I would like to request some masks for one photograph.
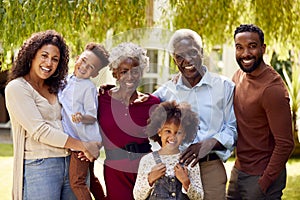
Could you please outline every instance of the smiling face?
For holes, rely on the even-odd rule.
[[[243,71],[247,73],[251,73],[252,72],[260,66],[263,60],[263,54],[265,53],[265,49],[266,45],[261,43],[260,39],[258,34],[254,32],[243,32],[236,34],[235,39],[236,56],[236,60],[238,64]]]
[[[161,128],[158,133],[158,134],[161,138],[162,146],[163,149],[168,151],[170,153],[179,153],[179,147],[180,145],[183,141],[186,135],[185,133],[180,126],[181,125],[178,125],[173,122],[166,122]]]
[[[116,70],[115,76],[119,83],[121,89],[132,91],[136,90],[136,89],[139,85],[140,81],[142,77],[142,73],[141,69],[137,60],[131,58],[127,58],[121,62]]]
[[[100,59],[91,51],[86,50],[80,55],[75,64],[75,68],[74,73],[77,78],[86,79],[93,77],[93,78],[97,76],[100,70],[102,65]]]
[[[182,74],[183,76],[189,83],[192,86],[196,85],[201,79],[202,77],[201,73],[203,49],[196,45],[196,44],[192,39],[188,38],[184,38],[178,42],[174,45],[174,60],[179,70]]]
[[[54,74],[58,66],[60,59],[60,52],[57,46],[49,44],[50,45],[43,45],[37,52],[31,63],[30,74],[31,74],[38,77],[39,78],[44,80],[49,78],[50,76]]]

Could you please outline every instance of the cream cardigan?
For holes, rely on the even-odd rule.
[[[23,174],[23,159],[33,159],[55,157],[64,157],[69,155],[69,151],[63,148],[67,140],[68,136],[63,131],[61,123],[61,107],[57,100],[53,106],[33,88],[24,78],[21,77],[9,82],[5,90],[6,100],[6,104],[10,117],[13,135],[14,156],[13,175],[13,200],[22,200]]]

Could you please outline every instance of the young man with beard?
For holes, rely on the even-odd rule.
[[[266,47],[264,43],[264,34],[260,28],[251,24],[245,24],[238,26],[234,33],[234,37],[236,52],[236,60],[240,67],[234,75],[233,80],[236,85],[234,100],[234,109],[237,120],[238,132],[238,137],[236,151],[236,159],[235,164],[232,170],[228,190],[227,199],[281,199],[282,191],[285,187],[286,183],[286,169],[285,165],[293,149],[294,145],[292,130],[290,105],[289,102],[289,94],[281,77],[273,68],[264,62],[263,57]]]
[[[192,167],[199,163],[204,192],[204,199],[219,200],[226,198],[226,186],[227,178],[225,169],[223,164],[230,156],[235,144],[237,135],[236,130],[236,119],[234,114],[233,103],[234,83],[229,79],[219,75],[209,72],[202,62],[203,56],[202,39],[196,32],[189,29],[180,29],[175,32],[171,38],[169,44],[169,49],[178,68],[181,73],[176,80],[171,80],[167,82],[152,94],[160,98],[161,101],[169,101],[174,100],[178,103],[183,102],[187,102],[192,106],[192,110],[198,114],[199,120],[199,128],[196,138],[188,148],[182,153],[180,162],[187,165],[192,163]]]

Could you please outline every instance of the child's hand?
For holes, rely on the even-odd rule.
[[[82,161],[90,161],[88,158],[84,153],[84,151],[83,153],[82,151],[78,153],[78,159],[80,159]],[[101,141],[100,143],[97,143],[99,150],[101,149],[103,145]]]
[[[166,171],[166,167],[165,164],[161,163],[160,163],[156,165],[151,169],[151,171],[148,175],[148,181],[150,186],[152,186],[156,180],[157,180],[161,177],[165,175]]]
[[[176,178],[182,183],[182,185],[186,191],[187,191],[190,184],[190,180],[188,176],[188,170],[186,166],[183,166],[178,163],[174,168]]]
[[[89,159],[87,158],[83,152],[79,152],[78,155],[78,159],[80,159],[82,161],[89,161]]]
[[[100,147],[101,143],[97,142],[82,142],[86,149],[84,152],[86,158],[90,160],[92,162],[96,160],[99,156],[100,154],[100,150],[99,152],[101,145]]]
[[[78,113],[72,114],[72,121],[75,123],[80,123],[82,121],[83,117],[81,113],[80,112],[76,112]]]

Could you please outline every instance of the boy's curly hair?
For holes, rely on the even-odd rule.
[[[166,123],[173,123],[181,126],[183,130],[186,134],[186,136],[183,142],[188,144],[192,142],[196,136],[198,130],[199,124],[199,120],[197,114],[191,110],[190,104],[184,102],[177,104],[176,101],[167,101],[159,104],[154,110],[151,114],[148,120],[148,124],[146,128],[146,134],[153,140],[161,145],[162,143],[161,138],[158,134],[160,128]]]
[[[95,42],[91,42],[89,43],[85,46],[85,50],[88,50],[93,52],[101,61],[101,65],[103,65],[100,67],[104,67],[107,66],[109,62],[108,57],[109,59],[109,53],[102,44],[94,43]]]
[[[38,50],[42,48],[45,45],[52,45],[57,46],[60,52],[60,58],[58,66],[56,70],[52,76],[45,80],[45,82],[49,87],[49,92],[56,94],[60,88],[64,87],[65,83],[65,79],[68,73],[69,51],[68,47],[63,37],[59,33],[54,30],[45,30],[47,31],[34,33],[31,37],[24,42],[19,51],[16,59],[11,70],[8,78],[8,82],[19,77],[22,77],[28,74],[30,70],[32,61],[34,58]]]

